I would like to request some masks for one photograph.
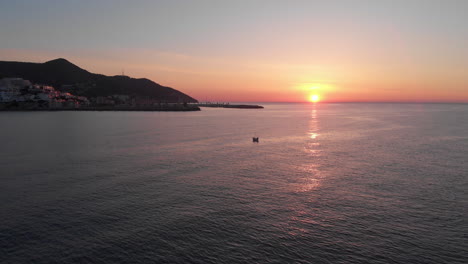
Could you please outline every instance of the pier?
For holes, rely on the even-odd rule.
[[[196,106],[203,107],[222,108],[228,108],[247,109],[262,109],[265,107],[258,105],[240,104],[221,103],[213,103],[208,102],[204,103],[200,103]]]

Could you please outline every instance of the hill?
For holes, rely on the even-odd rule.
[[[53,86],[57,89],[75,94],[89,97],[106,96],[118,94],[131,96],[152,98],[167,102],[197,102],[197,100],[173,88],[163,86],[148,79],[143,78],[141,79],[131,78],[127,76],[107,76],[100,74],[91,73],[62,58],[41,63],[0,61],[0,78],[5,77],[17,77],[29,80],[34,83]]]

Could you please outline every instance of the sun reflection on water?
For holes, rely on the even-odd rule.
[[[322,174],[319,168],[318,162],[322,154],[320,139],[320,128],[318,118],[318,106],[314,104],[311,111],[310,115],[309,124],[309,128],[307,132],[308,137],[305,143],[304,150],[307,154],[306,161],[302,164],[300,169],[303,176],[300,182],[300,185],[297,189],[298,192],[305,192],[313,190],[318,188],[321,184]]]
[[[320,131],[318,120],[318,117],[317,106],[315,103],[312,107],[309,123],[309,129],[308,131],[309,139],[305,147],[307,152],[314,154],[319,154],[320,142],[318,138],[320,135],[319,131]]]

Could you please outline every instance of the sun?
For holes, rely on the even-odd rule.
[[[314,95],[311,95],[309,99],[310,101],[315,103],[320,101],[320,96],[316,94],[312,94]]]

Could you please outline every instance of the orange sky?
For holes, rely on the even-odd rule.
[[[377,3],[362,0],[351,5],[318,1],[314,4],[302,0],[289,5],[274,0],[268,5],[253,0],[251,5],[235,3],[214,4],[206,1],[182,7],[168,3],[138,2],[142,7],[131,9],[123,3],[101,16],[91,4],[72,7],[65,3],[53,6],[57,9],[83,9],[83,16],[69,16],[61,25],[53,10],[33,20],[12,25],[18,18],[12,15],[10,19],[0,16],[2,24],[0,46],[0,60],[11,60],[41,62],[62,57],[91,72],[115,76],[124,70],[126,75],[137,78],[148,78],[158,83],[175,88],[200,100],[242,102],[305,102],[314,94],[320,95],[321,101],[336,102],[365,101],[432,102],[468,102],[468,18],[463,10],[468,10],[468,2],[454,0],[446,2],[434,1],[382,1]],[[164,16],[179,15],[179,20],[169,25]],[[160,13],[162,4],[168,14]],[[126,20],[122,21],[122,11],[127,15]]]

